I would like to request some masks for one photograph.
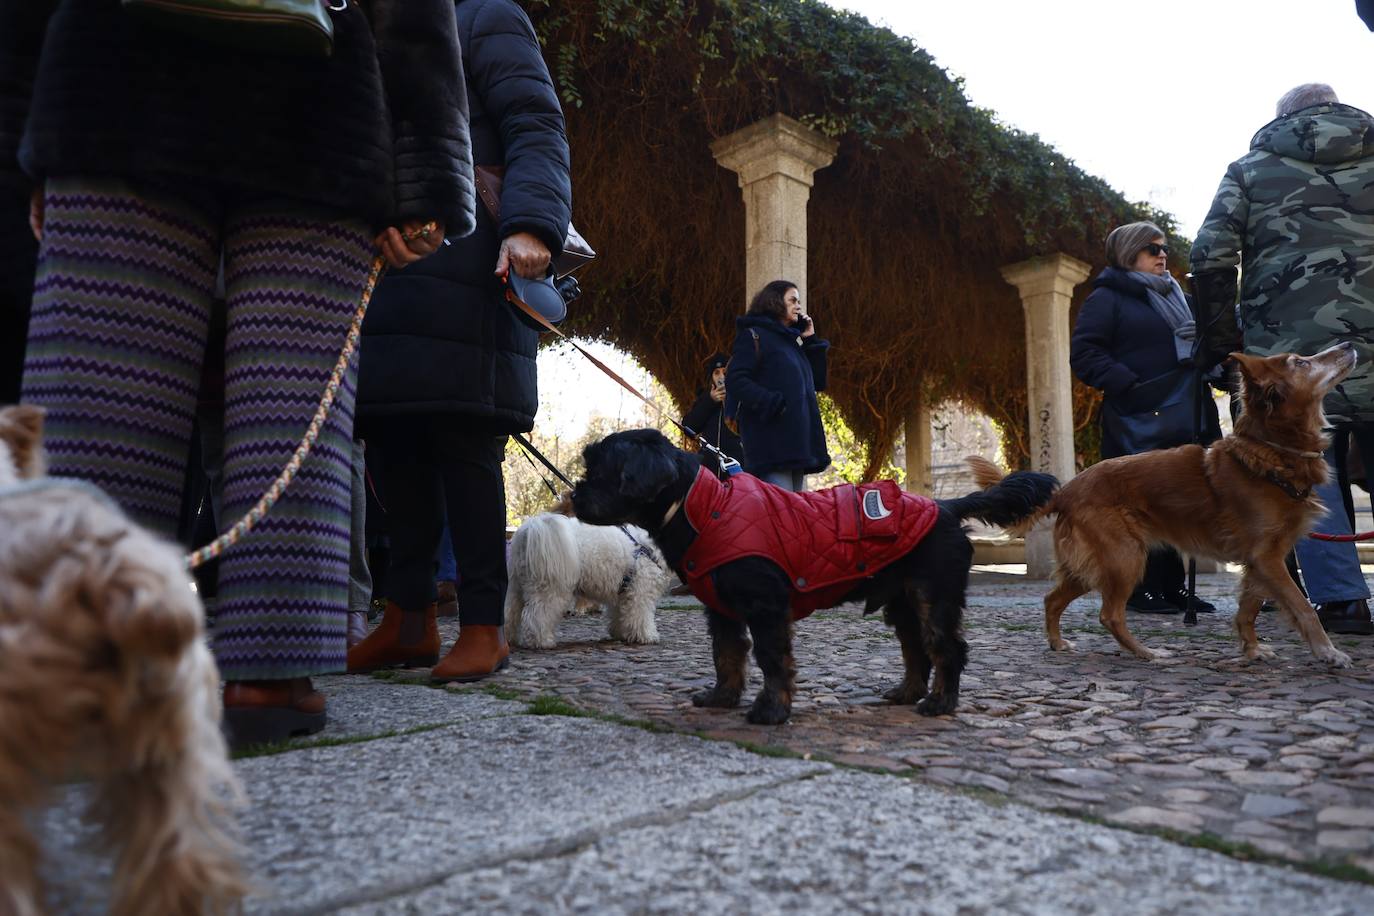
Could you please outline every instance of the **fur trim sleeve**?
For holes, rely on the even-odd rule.
[[[378,57],[393,131],[397,220],[437,218],[443,219],[447,236],[467,236],[475,227],[475,193],[466,91],[452,0],[376,0],[371,4]]]

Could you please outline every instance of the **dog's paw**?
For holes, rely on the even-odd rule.
[[[1071,651],[1075,649],[1075,643],[1061,638],[1050,642],[1050,647],[1052,651]]]
[[[1346,668],[1351,667],[1352,661],[1349,655],[1333,646],[1328,645],[1317,649],[1314,653],[1318,659],[1335,668]]]
[[[651,629],[647,631],[641,631],[629,629],[623,631],[612,628],[609,632],[610,637],[629,645],[640,645],[655,644],[660,642],[660,637],[656,629]]]
[[[919,715],[931,717],[952,714],[957,706],[957,695],[952,696],[948,694],[930,694],[916,704],[916,710]]]
[[[881,696],[895,705],[911,705],[922,699],[926,694],[926,688],[924,684],[909,685],[906,681],[884,692]]]
[[[1276,651],[1272,648],[1266,645],[1257,643],[1249,647],[1243,647],[1241,656],[1241,660],[1248,661],[1266,661],[1275,659],[1277,655]]]
[[[714,687],[694,694],[691,699],[694,706],[708,708],[733,708],[739,705],[742,692],[731,690],[725,690],[718,687]]]
[[[790,706],[783,704],[776,696],[765,693],[760,693],[746,715],[746,720],[752,724],[775,725],[785,723],[790,716]]]

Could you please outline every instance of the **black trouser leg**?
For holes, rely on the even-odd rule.
[[[460,625],[501,625],[504,621],[504,602],[508,583],[506,561],[506,507],[502,467],[506,438],[487,434],[465,433],[448,429],[451,424],[436,424],[430,429],[440,461],[440,473],[459,580],[458,595]],[[434,556],[435,546],[430,544],[430,558]]]
[[[434,557],[443,522],[441,503],[443,491],[438,462],[424,422],[416,418],[396,417],[377,423],[367,442],[369,462],[380,499],[386,507],[390,544],[390,553],[385,596],[406,611],[419,611],[434,601]]]
[[[1150,550],[1140,588],[1165,594],[1172,596],[1184,588],[1185,568],[1180,555],[1173,547],[1165,545]]]

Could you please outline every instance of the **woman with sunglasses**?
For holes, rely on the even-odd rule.
[[[1195,327],[1191,303],[1167,268],[1168,248],[1163,231],[1151,222],[1138,222],[1115,228],[1106,239],[1107,266],[1098,276],[1080,312],[1072,336],[1070,358],[1075,377],[1103,392],[1101,456],[1105,459],[1193,442],[1193,385],[1192,356]],[[1184,565],[1175,549],[1165,546],[1150,551],[1144,576],[1126,604],[1129,609],[1149,613],[1177,613],[1185,608]],[[1203,411],[1204,443],[1221,436],[1215,404],[1206,397]],[[1215,611],[1210,603],[1196,600],[1197,611]]]

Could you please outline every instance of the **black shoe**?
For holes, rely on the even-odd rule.
[[[1144,613],[1165,614],[1177,614],[1181,612],[1180,608],[1161,592],[1137,588],[1128,599],[1126,606],[1128,610]]]
[[[1351,601],[1331,602],[1314,606],[1324,631],[1330,633],[1356,635],[1374,635],[1374,626],[1367,600],[1360,599]]]
[[[1165,596],[1181,611],[1186,611],[1188,607],[1188,597],[1186,588],[1181,588],[1174,592],[1166,592]],[[1195,594],[1192,600],[1195,611],[1201,614],[1208,614],[1217,612],[1215,605],[1199,597]]]

